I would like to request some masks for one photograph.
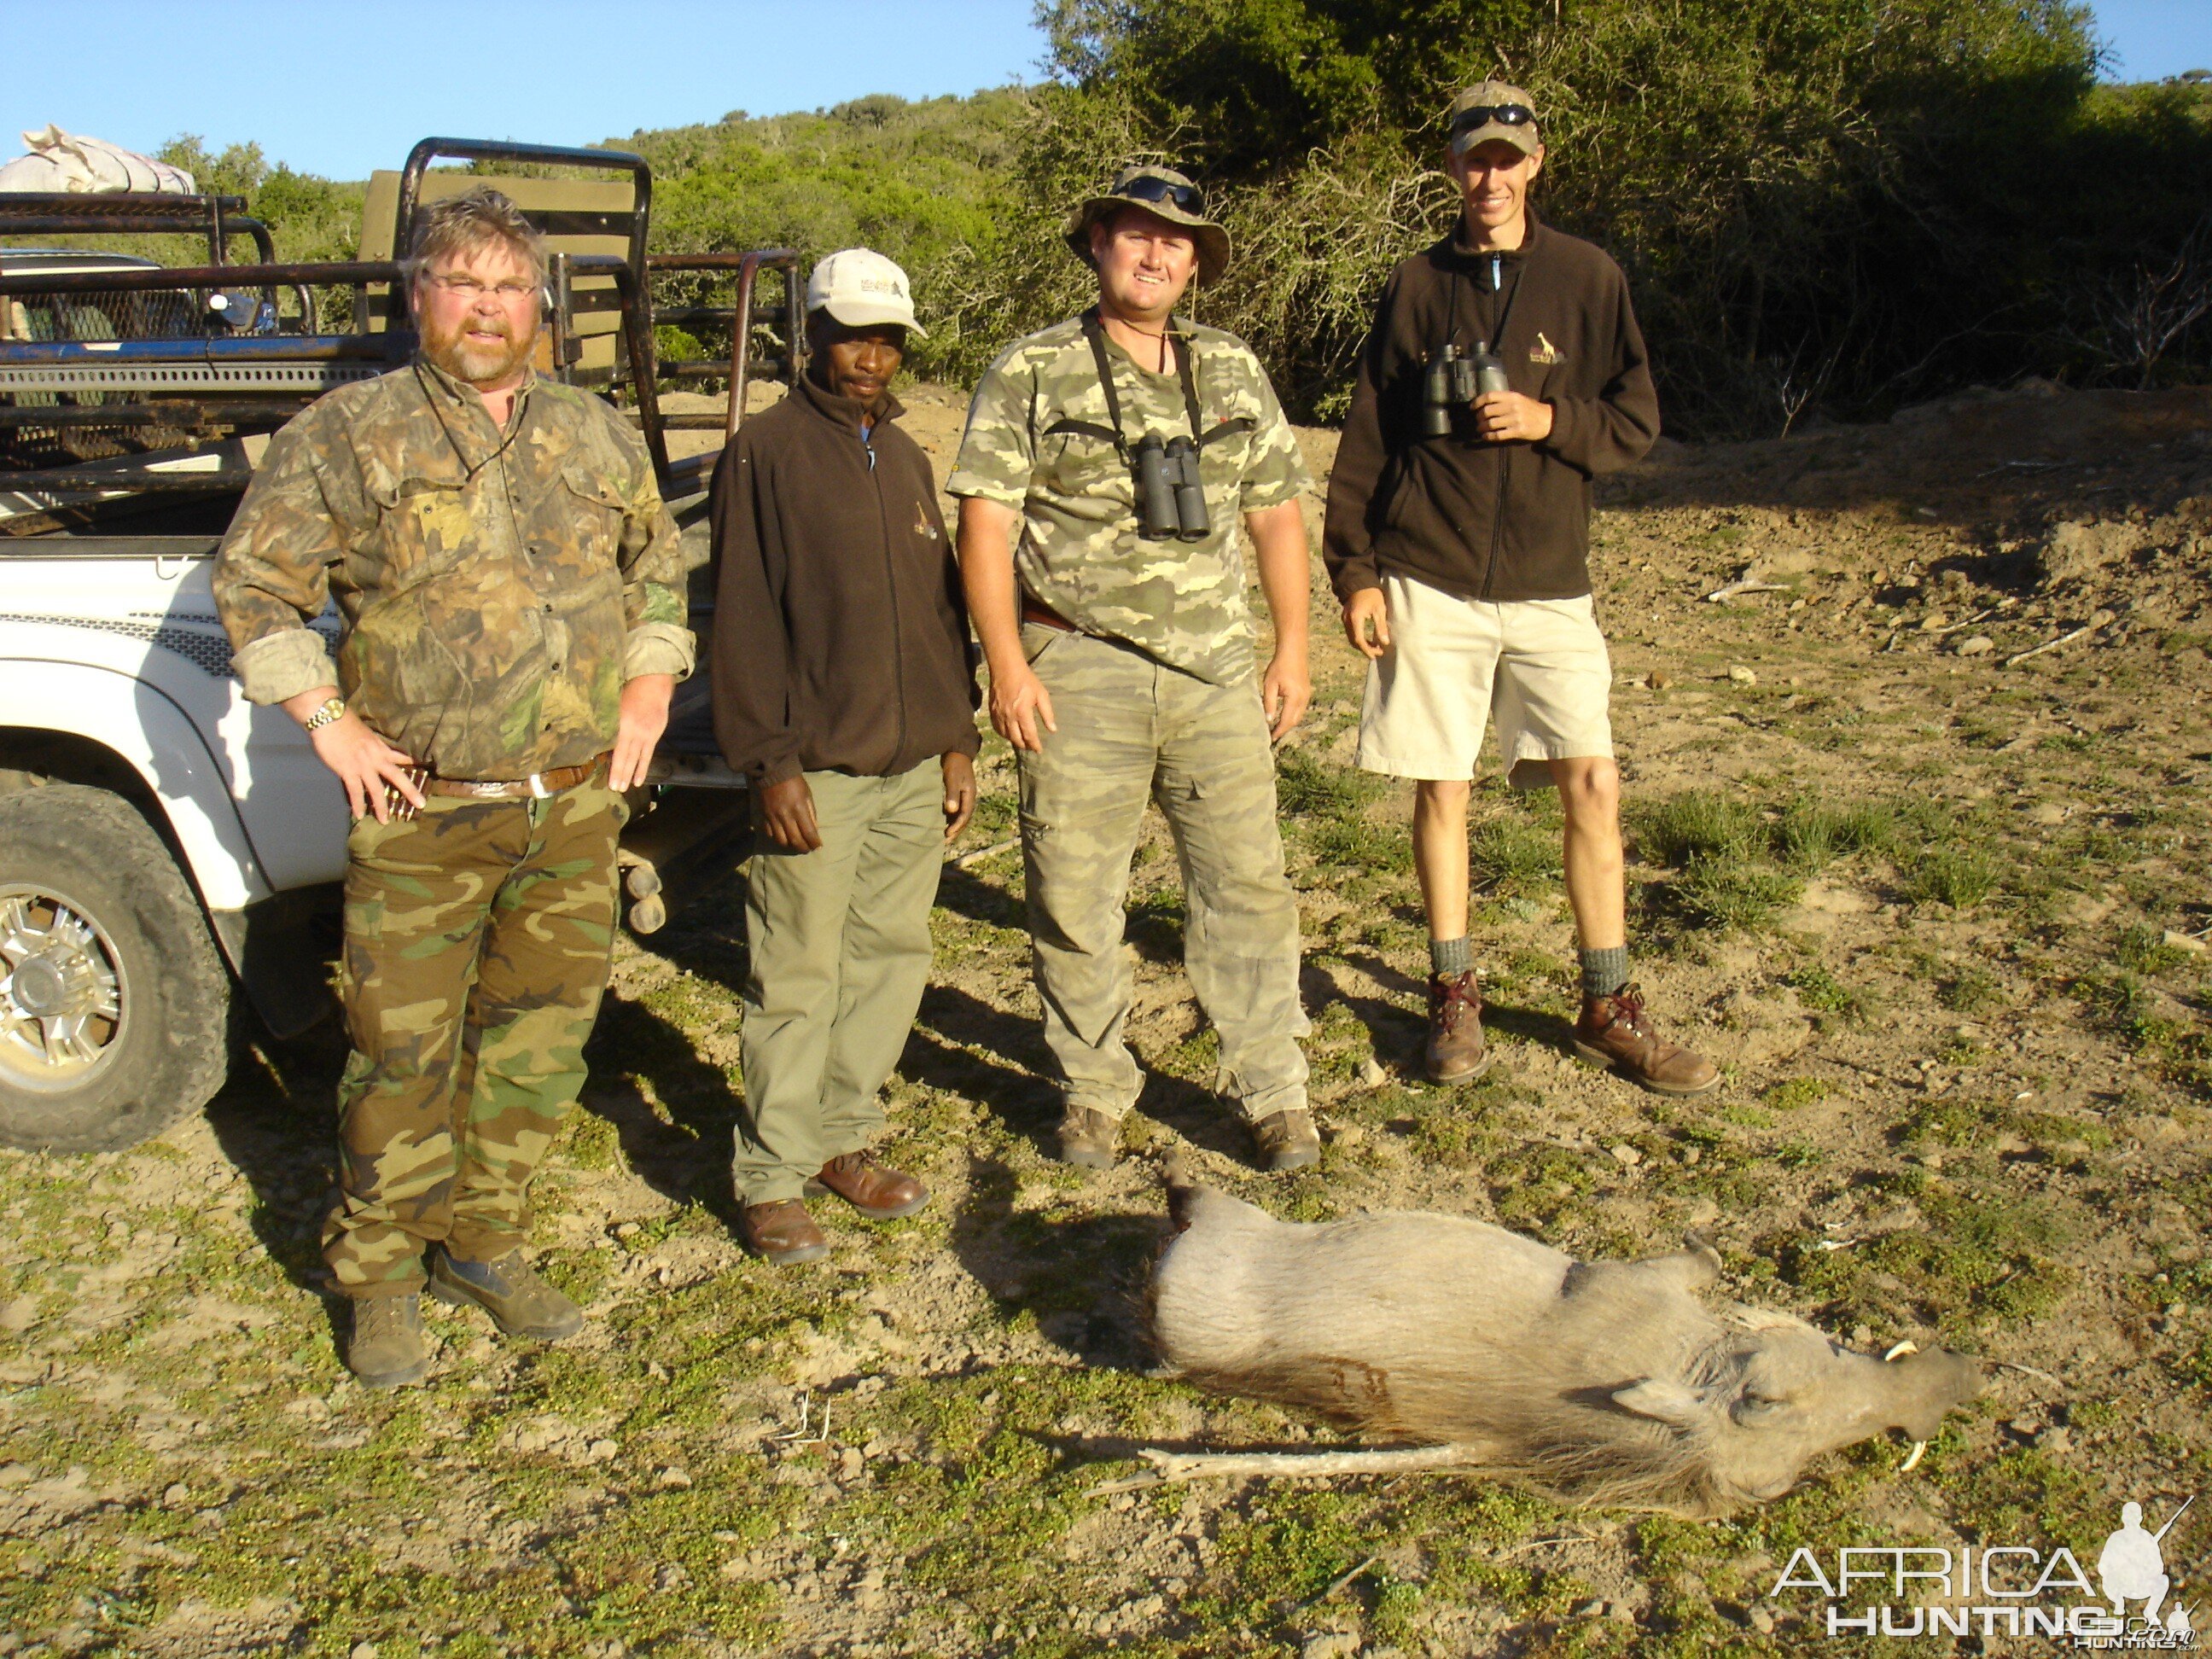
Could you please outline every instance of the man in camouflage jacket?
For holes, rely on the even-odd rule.
[[[990,668],[992,722],[1019,751],[1027,902],[1047,1041],[1065,1078],[1060,1156],[1090,1167],[1109,1167],[1142,1079],[1123,1036],[1132,1000],[1123,905],[1146,799],[1158,802],[1176,843],[1187,893],[1186,963],[1195,992],[1220,1037],[1219,1087],[1238,1103],[1267,1168],[1303,1168],[1320,1157],[1305,1091],[1296,902],[1283,870],[1271,745],[1297,726],[1308,700],[1308,547],[1298,500],[1310,481],[1263,368],[1241,339],[1173,315],[1189,282],[1218,277],[1230,243],[1182,173],[1139,167],[1076,210],[1066,230],[1070,247],[1099,273],[1097,307],[1013,344],[979,384],[950,492],[961,498],[959,553],[969,605]],[[1183,490],[1171,525],[1140,503],[1137,470],[1158,445],[1195,446],[1199,488]],[[1238,521],[1249,532],[1275,631],[1273,658],[1256,680]]]
[[[678,542],[641,441],[601,399],[532,373],[544,264],[537,234],[506,198],[486,188],[438,204],[423,215],[410,257],[409,291],[422,346],[408,368],[329,393],[277,434],[219,553],[214,589],[248,699],[285,707],[343,785],[351,812],[340,984],[354,1048],[340,1085],[340,1196],[323,1241],[336,1287],[355,1304],[346,1363],[369,1386],[398,1386],[427,1373],[417,1292],[484,1307],[504,1333],[555,1340],[580,1328],[579,1310],[524,1262],[529,1180],[585,1080],[581,1054],[607,976],[613,924],[615,840],[665,720],[673,684],[692,667]],[[313,622],[333,598],[344,624],[335,665]]]

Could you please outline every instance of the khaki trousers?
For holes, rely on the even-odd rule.
[[[1185,963],[1194,992],[1220,1038],[1218,1088],[1252,1121],[1306,1104],[1307,1064],[1296,1040],[1310,1029],[1298,998],[1298,920],[1279,835],[1273,750],[1254,682],[1219,687],[1158,663],[1126,645],[1031,623],[1024,627],[1024,647],[1052,699],[1058,731],[1044,733],[1042,754],[1021,753],[1021,820],[1036,979],[1044,1002],[1044,1036],[1064,1075],[1067,1102],[1120,1117],[1137,1101],[1142,1076],[1124,1038],[1133,981],[1124,948],[1125,900],[1142,813],[1149,798],[1165,816],[1178,854],[1186,895]]]
[[[944,858],[943,777],[934,757],[897,777],[857,777],[834,772],[807,772],[823,845],[812,853],[793,853],[760,836],[750,863],[746,903],[749,966],[742,996],[741,1060],[745,1098],[735,1138],[733,1182],[739,1201],[750,1205],[799,1197],[805,1183],[832,1158],[868,1146],[885,1122],[879,1094],[908,1040],[933,961],[929,921]]]

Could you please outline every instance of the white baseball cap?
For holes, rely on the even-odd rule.
[[[808,312],[826,308],[836,320],[850,327],[890,323],[900,325],[925,339],[927,332],[915,320],[907,276],[896,263],[867,248],[850,248],[827,256],[815,265],[808,286],[806,302]]]

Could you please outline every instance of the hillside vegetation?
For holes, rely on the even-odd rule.
[[[2212,368],[2212,81],[2104,85],[2088,9],[2058,0],[1682,0],[1663,9],[1620,0],[1046,0],[1053,78],[1042,86],[912,102],[881,94],[818,111],[637,132],[610,142],[647,155],[657,172],[655,244],[667,249],[793,245],[809,256],[865,241],[907,265],[933,336],[913,363],[927,377],[969,382],[1005,342],[1081,302],[1085,276],[1056,234],[1066,210],[1125,158],[1172,158],[1208,185],[1241,249],[1230,279],[1193,308],[1255,343],[1294,412],[1328,420],[1345,407],[1358,343],[1388,268],[1449,226],[1455,198],[1439,165],[1442,113],[1454,88],[1496,72],[1526,84],[1546,114],[1552,157],[1536,198],[1545,219],[1606,245],[1628,270],[1674,433],[1705,438],[1773,434],[1811,417],[1864,418],[1967,386],[2040,375],[2065,383],[2146,387],[2203,380]],[[246,192],[292,256],[351,252],[361,190],[270,167],[255,145],[212,154],[187,137],[163,151],[215,186]]]

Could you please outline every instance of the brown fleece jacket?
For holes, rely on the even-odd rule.
[[[974,659],[957,573],[926,454],[893,421],[904,411],[887,393],[865,440],[860,426],[867,407],[803,380],[783,402],[747,420],[717,465],[710,512],[718,575],[713,643],[712,702],[717,739],[729,764],[764,787],[810,769],[892,776],[948,751],[977,752]]]
[[[1380,572],[1391,570],[1462,596],[1501,602],[1577,598],[1592,591],[1586,563],[1591,477],[1640,459],[1659,434],[1656,398],[1624,276],[1612,259],[1592,244],[1536,224],[1532,214],[1522,248],[1502,255],[1502,284],[1493,294],[1477,277],[1491,260],[1449,237],[1398,265],[1386,286],[1366,344],[1328,495],[1323,556],[1339,599],[1378,585]],[[1540,443],[1483,441],[1465,410],[1455,410],[1450,435],[1420,436],[1424,367],[1447,340],[1467,350],[1486,339],[1504,361],[1511,389],[1553,405],[1553,431]]]

